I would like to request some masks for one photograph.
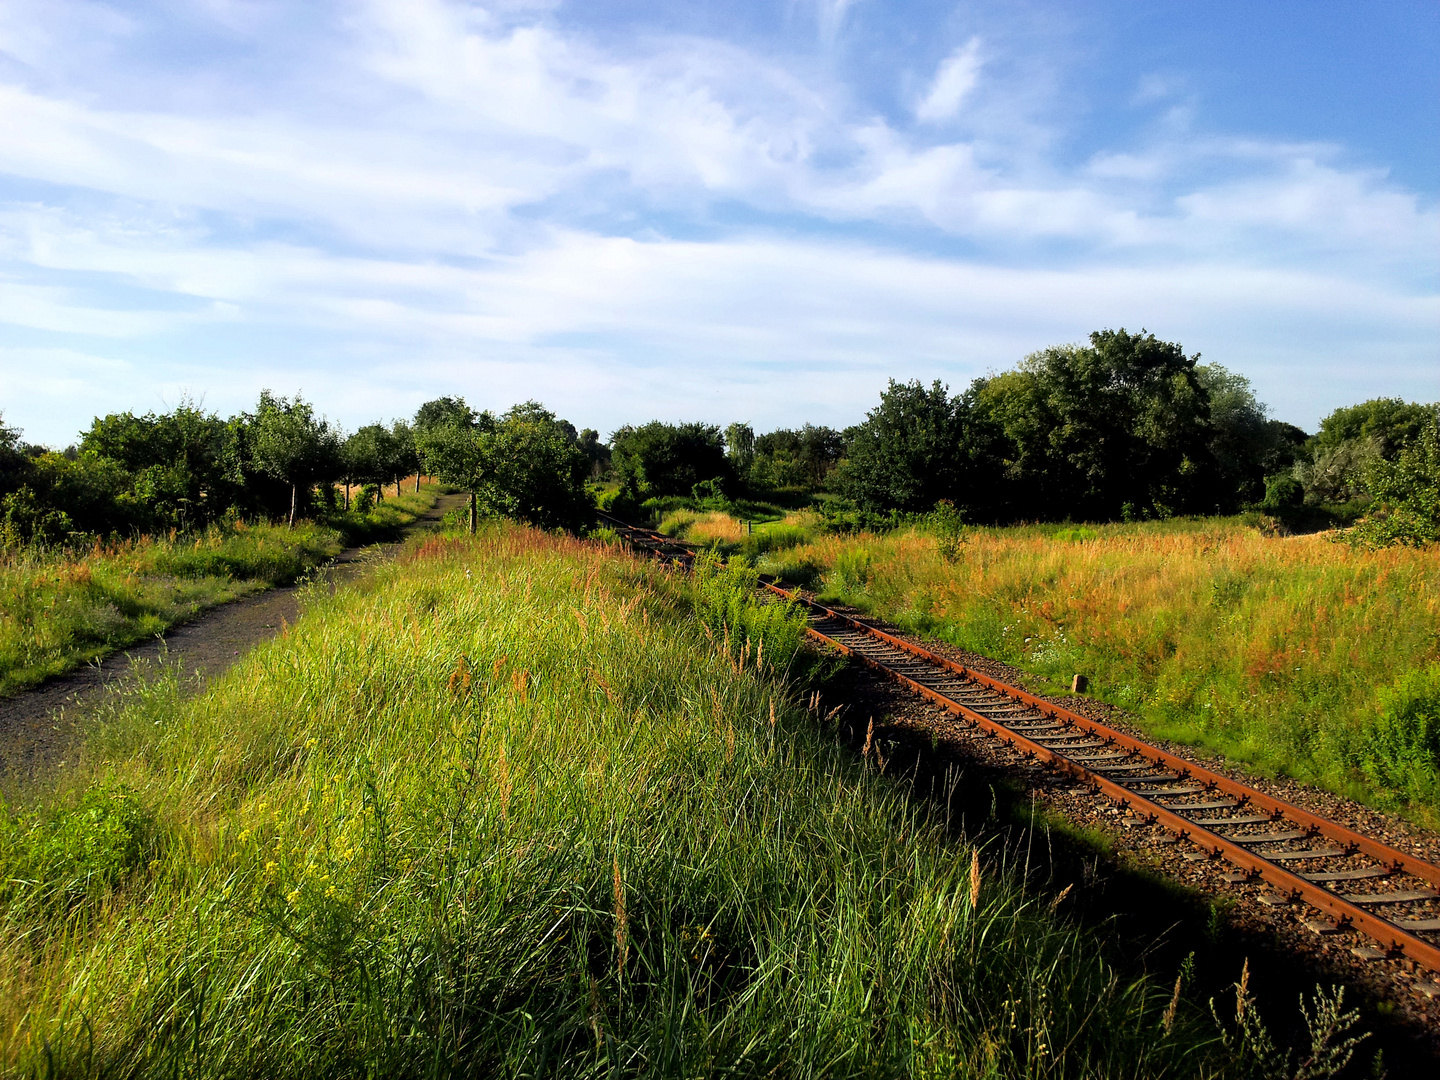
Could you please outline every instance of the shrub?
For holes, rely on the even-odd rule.
[[[697,614],[712,633],[723,636],[733,655],[754,658],[779,671],[788,671],[802,646],[805,621],[797,605],[785,602],[764,602],[756,596],[760,573],[739,557],[724,561],[715,553],[703,552],[696,560],[692,577],[693,596]]]
[[[1262,507],[1268,509],[1296,506],[1300,505],[1304,500],[1305,491],[1300,481],[1290,473],[1282,473],[1268,478],[1266,485],[1266,492]]]
[[[38,820],[11,819],[0,823],[0,900],[13,911],[48,915],[100,900],[154,854],[156,833],[153,816],[130,788],[100,786],[86,792],[75,807],[58,809]]]
[[[1408,672],[1390,687],[1380,690],[1377,696],[1379,710],[1362,741],[1362,768],[1378,786],[1395,791],[1418,803],[1435,802],[1440,795],[1440,717],[1440,664]]]
[[[1379,509],[1374,515],[1347,533],[1346,538],[1355,543],[1379,547],[1399,545],[1418,547],[1440,541],[1440,427],[1433,425],[1424,430],[1416,441],[1402,449],[1394,461],[1375,460],[1369,471],[1369,485]]]
[[[932,513],[928,515],[926,524],[936,537],[937,551],[945,563],[953,563],[958,560],[961,546],[968,540],[964,530],[964,510],[949,500],[941,500]]]

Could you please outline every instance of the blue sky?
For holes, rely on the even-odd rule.
[[[790,0],[711,3],[181,0],[141,3],[8,0],[0,7],[0,411],[31,440],[63,446],[98,412],[162,409],[188,395],[225,414],[252,404],[262,387],[304,395],[346,427],[403,414],[442,392],[499,410],[530,397],[600,431],[654,417],[779,424],[856,422],[890,378],[940,378],[954,386],[1101,327],[1142,327],[1249,376],[1276,416],[1310,428],[1333,407],[1380,395],[1440,399],[1440,5],[1417,3],[968,3]]]

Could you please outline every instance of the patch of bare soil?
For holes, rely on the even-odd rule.
[[[266,591],[212,609],[187,622],[174,626],[164,635],[0,701],[0,791],[16,789],[33,781],[49,767],[61,762],[87,706],[109,691],[121,691],[158,658],[180,667],[192,689],[198,689],[230,667],[250,649],[297,621],[302,615],[303,583]],[[398,550],[398,542],[347,549],[309,577],[329,585],[332,592]],[[464,495],[441,496],[434,506],[406,528],[406,533],[436,527],[447,511],[464,502]]]

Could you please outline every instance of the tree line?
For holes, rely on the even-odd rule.
[[[470,493],[474,516],[510,516],[546,528],[584,529],[593,519],[596,498],[618,512],[641,513],[650,499],[718,506],[746,497],[801,501],[821,495],[828,513],[866,523],[932,511],[940,503],[978,524],[1034,520],[1119,520],[1261,509],[1297,525],[1346,523],[1379,497],[1398,506],[1410,498],[1424,519],[1436,488],[1437,407],[1384,397],[1334,411],[1313,435],[1269,416],[1247,379],[1151,333],[1095,331],[1086,343],[1044,348],[1007,372],[978,378],[957,395],[940,383],[891,382],[861,423],[842,430],[808,424],[757,435],[748,424],[652,422],[622,426],[604,443],[595,429],[580,430],[532,400],[499,415],[471,408],[461,397],[440,397],[423,404],[412,419],[370,424],[348,435],[317,414],[307,401],[263,393],[253,410],[223,419],[187,402],[166,414],[117,413],[96,420],[63,454],[27,445],[0,423],[0,528],[7,543],[54,542],[69,536],[204,526],[228,514],[286,518],[338,510],[358,484],[368,501],[385,484],[425,472]]]
[[[584,528],[594,511],[584,484],[608,461],[608,451],[594,430],[579,432],[532,401],[501,416],[471,410],[460,398],[442,397],[423,404],[412,419],[373,423],[346,434],[301,397],[285,398],[266,390],[252,409],[224,419],[187,401],[167,413],[116,413],[96,418],[74,445],[59,452],[23,442],[20,431],[0,423],[0,545],[75,543],[106,535],[203,528],[226,517],[296,521],[297,516],[328,516],[351,509],[352,488],[360,488],[353,508],[364,512],[390,483],[398,494],[402,478],[429,473],[477,494],[480,513],[511,515],[545,527]]]
[[[1298,527],[1349,522],[1363,512],[1406,452],[1416,459],[1403,474],[1425,473],[1424,446],[1437,428],[1437,407],[1384,397],[1334,411],[1313,435],[1270,416],[1246,378],[1148,333],[1096,331],[1086,344],[1055,346],[1030,355],[1013,370],[977,379],[957,395],[940,383],[891,382],[863,422],[840,431],[811,425],[756,436],[748,425],[652,424],[623,428],[612,437],[612,472],[621,500],[824,492],[836,498],[828,505],[853,508],[862,522],[926,512],[944,501],[973,522],[1000,524],[1024,520],[1101,521],[1264,510]]]

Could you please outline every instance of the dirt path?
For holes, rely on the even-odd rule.
[[[106,692],[124,688],[125,683],[158,658],[179,666],[196,689],[228,669],[248,650],[278,633],[282,626],[294,623],[302,614],[299,584],[269,590],[213,609],[188,622],[174,626],[164,635],[0,701],[0,791],[14,790],[33,779],[38,772],[60,760],[74,733],[76,719]],[[334,589],[362,574],[366,567],[397,552],[399,544],[387,543],[347,549],[314,574]],[[406,528],[407,533],[436,526],[446,512],[464,502],[464,495],[441,496],[435,506]]]

